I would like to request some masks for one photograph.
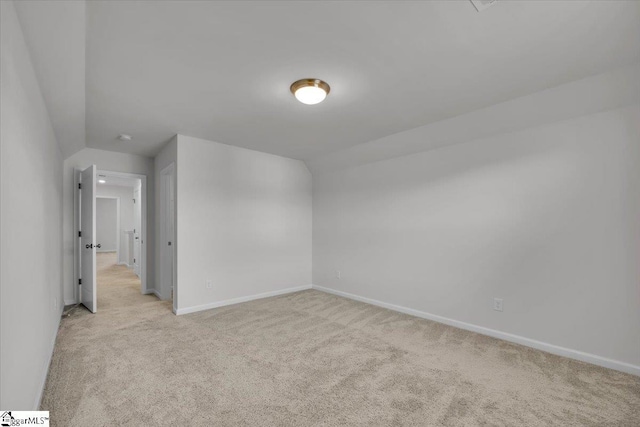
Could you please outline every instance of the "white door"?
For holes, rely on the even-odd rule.
[[[168,203],[167,210],[167,236],[168,240],[167,249],[169,259],[167,264],[170,266],[169,279],[170,296],[172,300],[174,296],[175,263],[175,198],[174,177],[173,173],[167,176]]]
[[[175,225],[175,169],[172,164],[161,172],[161,237],[162,241],[161,276],[162,285],[161,286],[163,298],[168,298],[173,300],[174,310],[177,305],[177,301],[175,293],[175,260],[176,248]]]
[[[141,263],[141,211],[142,207],[141,198],[141,184],[134,189],[134,230],[133,237],[134,241],[133,245],[134,271],[137,276],[140,277],[141,271],[140,267]]]
[[[81,172],[80,205],[80,230],[81,234],[80,238],[81,284],[81,303],[93,313],[97,311],[96,250],[95,244],[96,228],[96,166],[93,165]]]

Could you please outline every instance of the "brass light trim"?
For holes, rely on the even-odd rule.
[[[325,91],[326,94],[328,95],[330,91],[330,88],[329,84],[319,79],[305,78],[307,79],[301,79],[293,83],[290,88],[291,93],[295,95],[296,91],[301,88],[306,87],[317,87]]]

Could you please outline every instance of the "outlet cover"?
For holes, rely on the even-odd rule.
[[[495,311],[499,311],[502,312],[503,310],[503,299],[499,298],[494,298],[493,303],[493,308]]]

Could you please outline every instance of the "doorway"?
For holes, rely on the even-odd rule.
[[[75,271],[78,276],[76,298],[91,311],[95,313],[98,307],[103,307],[116,300],[118,295],[122,298],[135,295],[148,294],[146,283],[146,270],[147,252],[145,243],[146,239],[146,176],[142,175],[98,170],[93,166],[76,174],[78,192],[76,202],[78,243],[76,249],[78,267]]]

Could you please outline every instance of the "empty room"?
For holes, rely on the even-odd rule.
[[[1,1],[0,11],[0,425],[83,426],[640,426],[640,1],[534,0],[348,1]]]

